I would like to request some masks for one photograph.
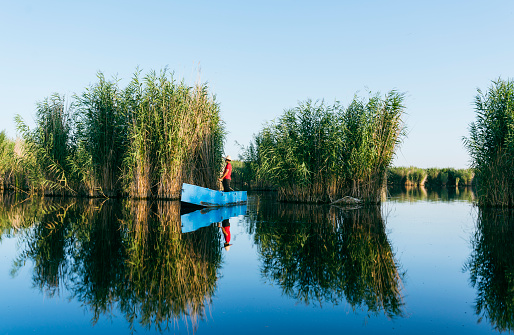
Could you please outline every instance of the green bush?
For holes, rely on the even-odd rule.
[[[468,150],[476,176],[477,198],[479,206],[493,206],[510,207],[514,206],[514,168],[514,115],[514,81],[498,79],[494,81],[487,91],[483,92],[479,89],[475,101],[476,120],[469,126],[469,137],[463,139]]]
[[[328,202],[346,195],[357,197],[369,202],[379,202],[381,190],[385,183],[386,173],[398,144],[403,136],[403,123],[401,118],[404,110],[403,101],[404,95],[392,90],[383,98],[376,94],[366,100],[355,97],[346,109],[338,103],[327,105],[323,102],[304,101],[295,108],[287,110],[276,121],[265,126],[255,137],[243,156],[258,180],[277,186],[279,191],[279,200],[307,202]]]
[[[388,184],[395,185],[407,185],[430,186],[441,186],[445,185],[450,186],[470,186],[473,179],[474,174],[472,169],[461,169],[459,170],[451,168],[443,168],[445,169],[433,168],[424,169],[413,167],[392,167],[388,169]]]
[[[25,154],[19,159],[29,188],[42,190],[46,193],[97,196],[117,196],[128,195],[135,198],[179,198],[182,183],[186,182],[212,188],[218,188],[218,175],[222,167],[223,140],[225,135],[223,125],[219,115],[219,106],[209,94],[205,84],[192,87],[176,82],[166,69],[158,75],[153,71],[141,80],[139,70],[125,89],[120,88],[118,80],[107,81],[102,74],[98,73],[98,82],[87,88],[82,94],[74,96],[70,103],[66,103],[64,97],[55,94],[37,105],[36,127],[31,131],[19,116],[16,117],[19,132],[24,136],[22,143]]]

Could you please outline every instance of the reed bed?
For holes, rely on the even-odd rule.
[[[178,84],[164,72],[158,77],[154,72],[144,78],[142,86],[137,75],[128,88],[131,116],[131,138],[126,163],[127,168],[126,177],[127,188],[130,195],[136,198],[178,198],[182,182],[192,183],[206,187],[218,189],[217,179],[221,164],[223,138],[224,132],[219,114],[219,107],[208,94],[206,85],[198,85],[193,88],[188,87],[183,83]]]
[[[427,172],[423,169],[417,168],[412,166],[410,167],[392,167],[388,169],[387,174],[387,183],[391,185],[419,186],[424,185],[427,177]]]
[[[23,138],[16,141],[15,156],[16,167],[14,170],[25,177],[26,181],[15,188],[33,191],[37,190],[47,194],[61,194],[72,191],[71,187],[69,158],[72,154],[74,148],[71,141],[72,124],[71,120],[72,106],[67,107],[67,102],[64,96],[55,94],[36,104],[36,129],[30,130],[19,116],[15,118],[19,132]]]
[[[379,94],[371,95],[367,100],[355,97],[346,109],[338,101],[333,105],[327,105],[323,102],[304,101],[295,108],[287,110],[274,122],[268,124],[258,133],[243,155],[245,163],[252,169],[257,181],[272,184],[278,188],[279,200],[297,202],[331,202],[347,195],[360,198],[369,203],[379,203],[381,199],[381,192],[386,180],[386,171],[390,164],[397,146],[403,137],[404,129],[402,120],[404,95],[392,90],[382,98]]]
[[[126,154],[129,140],[127,136],[129,129],[130,120],[126,110],[126,103],[123,90],[119,89],[117,80],[110,81],[106,80],[102,73],[98,73],[98,83],[92,85],[81,94],[75,96],[77,109],[76,114],[76,125],[77,155],[72,159],[74,170],[82,182],[83,189],[88,195],[93,196],[103,193],[107,196],[118,196],[121,191],[122,169],[122,163]]]
[[[14,152],[15,142],[6,137],[5,131],[0,132],[0,133],[0,188],[3,190],[9,188],[9,185],[16,185],[16,178],[14,174],[15,170],[14,169],[14,156],[15,158]]]
[[[473,169],[433,168],[424,169],[415,167],[392,167],[388,169],[388,177],[387,181],[389,185],[416,186],[430,186],[434,187],[449,186],[455,187],[462,186],[472,186],[474,175]]]
[[[513,167],[514,161],[514,81],[498,79],[484,92],[479,89],[475,99],[476,120],[469,126],[469,137],[463,139],[471,158],[471,162],[476,174],[477,203],[482,206],[514,207],[514,171]]]
[[[55,94],[37,104],[36,129],[29,129],[21,118],[17,115],[18,130],[22,136],[17,155],[16,150],[0,136],[0,155],[14,158],[1,160],[10,163],[11,170],[0,166],[5,181],[6,171],[15,171],[26,179],[22,182],[17,181],[16,187],[47,194],[97,197],[101,196],[116,197],[179,199],[182,182],[187,182],[214,189],[218,188],[217,178],[222,166],[223,143],[225,132],[219,114],[219,105],[209,93],[206,84],[200,84],[190,87],[183,82],[177,83],[171,73],[165,69],[158,74],[153,70],[143,78],[139,69],[125,88],[120,88],[118,79],[107,80],[102,73],[98,73],[98,82],[85,89],[84,93],[74,95],[71,99]],[[21,167],[12,168],[16,163]]]

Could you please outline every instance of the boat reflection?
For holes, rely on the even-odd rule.
[[[197,210],[193,212],[181,215],[181,229],[182,233],[188,233],[210,225],[213,223],[220,223],[225,220],[236,217],[245,215],[247,211],[247,205],[240,205],[238,206],[221,207],[211,208],[206,208]]]
[[[475,302],[475,312],[480,320],[487,319],[495,329],[502,332],[510,332],[514,330],[514,243],[514,209],[484,208],[478,210],[476,221],[476,229],[472,241],[473,251],[464,269],[469,272],[471,285],[477,290],[477,296]]]
[[[370,314],[383,313],[391,318],[403,315],[403,301],[401,291],[403,274],[399,273],[398,266],[385,232],[385,225],[379,207],[364,208],[346,211],[336,207],[281,203],[268,206],[259,201],[255,210],[256,214],[250,223],[249,229],[254,233],[255,243],[258,247],[262,262],[261,275],[272,284],[281,287],[284,294],[305,304],[315,304],[348,302],[354,310],[359,308]]]

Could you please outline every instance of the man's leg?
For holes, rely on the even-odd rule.
[[[224,192],[230,192],[230,180],[226,179],[223,179],[223,184]]]

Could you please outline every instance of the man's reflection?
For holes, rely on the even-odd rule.
[[[222,230],[224,237],[225,240],[224,247],[226,251],[229,251],[230,249],[231,244],[230,243],[231,238],[230,227],[230,223],[229,219],[224,219],[221,224],[218,224],[218,228],[219,226]]]

